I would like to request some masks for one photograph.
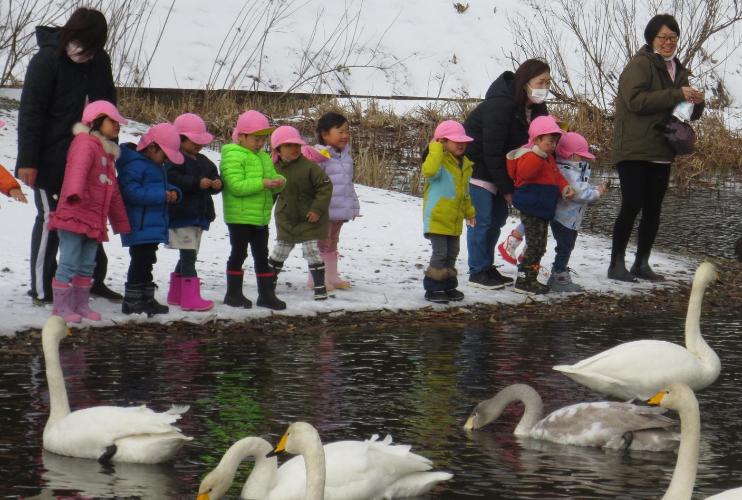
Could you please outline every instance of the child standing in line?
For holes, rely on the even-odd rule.
[[[27,203],[27,199],[21,189],[20,185],[10,172],[7,171],[4,166],[0,165],[0,192],[22,203]],[[0,120],[0,128],[2,128],[6,125],[6,121]]]
[[[216,218],[212,196],[219,193],[223,187],[215,164],[204,155],[200,154],[202,147],[212,142],[214,136],[207,132],[206,125],[201,117],[192,113],[186,113],[177,117],[173,124],[180,136],[180,150],[184,157],[184,162],[180,165],[168,165],[167,173],[169,182],[180,189],[183,195],[182,202],[169,206],[169,247],[179,249],[180,256],[174,271],[170,276],[170,284],[167,299],[169,305],[179,305],[183,311],[207,311],[213,308],[214,302],[201,298],[200,283],[196,270],[196,262],[203,232],[209,229],[210,223]]]
[[[588,203],[596,201],[605,193],[606,188],[605,184],[594,186],[590,184],[591,168],[590,161],[595,159],[594,155],[589,152],[589,146],[587,141],[581,134],[570,132],[563,135],[556,148],[556,157],[557,165],[562,175],[575,190],[577,194],[570,200],[560,199],[557,204],[554,218],[550,224],[556,243],[556,253],[548,284],[553,291],[560,292],[578,292],[584,290],[581,286],[572,282],[568,266],[569,261],[581,224]]]
[[[422,172],[425,178],[423,204],[424,236],[431,241],[432,254],[423,282],[426,300],[438,303],[463,300],[464,294],[457,290],[458,282],[455,264],[459,252],[463,221],[472,227],[476,224],[475,213],[469,192],[469,181],[472,173],[473,163],[464,155],[467,143],[474,140],[465,133],[464,126],[454,120],[447,120],[440,123],[435,130],[433,140],[428,147],[428,153],[422,165]]]
[[[283,263],[297,243],[302,243],[303,257],[307,260],[314,284],[314,300],[324,300],[328,297],[325,285],[325,265],[319,250],[319,240],[327,235],[328,211],[333,190],[331,182],[320,166],[310,161],[302,155],[301,148],[305,144],[296,128],[288,126],[280,126],[271,135],[271,148],[277,171],[286,177],[286,187],[279,195],[276,205],[275,214],[278,231],[277,241],[271,253],[270,263],[277,275],[283,267]]]
[[[354,188],[354,163],[351,155],[349,122],[345,116],[335,112],[328,112],[318,119],[316,130],[319,143],[315,148],[328,159],[319,163],[331,181],[333,190],[329,210],[329,222],[327,226],[328,232],[318,243],[320,254],[325,264],[325,283],[327,290],[351,288],[351,284],[338,276],[338,245],[340,231],[344,223],[358,216],[360,207],[358,198]],[[313,285],[311,274],[309,280],[310,289]]]
[[[553,219],[558,199],[562,196],[567,199],[574,197],[575,192],[558,170],[554,155],[558,140],[564,133],[552,116],[542,116],[534,119],[529,126],[529,142],[519,149],[509,152],[506,157],[508,173],[514,183],[513,205],[520,211],[528,246],[522,263],[518,265],[518,274],[514,287],[515,291],[528,294],[543,294],[549,292],[549,287],[537,281],[541,259],[545,253],[548,222]]]
[[[115,233],[128,233],[131,229],[116,177],[115,163],[120,154],[120,149],[114,141],[119,135],[120,125],[127,123],[112,103],[100,100],[89,103],[84,109],[81,122],[73,127],[73,138],[68,152],[63,182],[56,210],[50,214],[48,228],[58,232],[60,254],[58,266],[52,282],[54,314],[61,316],[69,323],[79,323],[84,318],[95,321],[101,320],[101,315],[89,307],[90,291],[98,244],[107,240],[107,221],[109,220]]]
[[[152,270],[156,260],[156,253],[159,243],[168,243],[168,204],[178,203],[182,197],[180,190],[167,182],[165,162],[169,160],[172,164],[183,164],[184,158],[180,151],[180,136],[171,123],[161,123],[153,126],[141,137],[137,145],[130,143],[122,146],[121,155],[116,165],[119,175],[121,189],[132,230],[129,234],[122,236],[122,244],[129,247],[130,260],[122,310],[123,314],[145,313],[149,316],[168,313],[170,308],[160,303],[154,297],[156,286],[153,280]]]
[[[249,245],[252,253],[258,288],[257,306],[277,310],[285,309],[286,304],[275,296],[275,275],[269,264],[268,255],[269,224],[273,205],[273,196],[284,188],[286,179],[277,173],[269,155],[263,149],[267,138],[273,130],[265,116],[257,111],[249,110],[239,116],[232,134],[233,143],[224,145],[221,152],[220,172],[224,187],[223,194],[224,216],[229,232],[231,251],[227,264],[227,290],[224,300],[225,304],[232,307],[250,308],[253,304],[243,295],[244,263]]]

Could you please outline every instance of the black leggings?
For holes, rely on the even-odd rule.
[[[638,230],[637,256],[648,256],[651,252],[659,227],[662,204],[669,182],[671,164],[663,164],[641,161],[624,161],[617,164],[621,190],[621,207],[613,229],[612,248],[612,261],[619,255],[624,254],[631,235],[636,217],[642,211],[642,215]]]
[[[227,271],[234,271],[242,270],[242,266],[247,256],[248,243],[250,247],[254,263],[254,270],[256,274],[262,274],[270,272],[270,268],[268,262],[268,254],[269,226],[260,226],[245,224],[238,224],[228,223],[227,225],[229,232],[231,251],[227,264]]]
[[[157,260],[156,255],[158,247],[158,243],[149,243],[149,244],[130,245],[129,252],[131,258],[127,278],[128,283],[133,284],[138,284],[153,283],[152,269]]]

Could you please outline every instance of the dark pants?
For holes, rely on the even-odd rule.
[[[153,267],[157,260],[156,255],[158,247],[158,243],[150,243],[148,244],[134,245],[129,248],[129,253],[131,258],[127,278],[128,284],[143,284],[153,282],[153,277],[152,273]]]
[[[35,298],[52,299],[52,293],[51,282],[56,273],[57,265],[56,259],[59,246],[59,239],[56,231],[50,231],[47,227],[50,212],[55,211],[57,202],[46,190],[34,188],[34,200],[37,212],[31,234],[30,269],[31,277],[29,295]],[[93,280],[97,282],[103,282],[106,276],[108,260],[102,244],[99,244],[96,255],[96,264],[93,273]]]
[[[242,270],[242,266],[247,256],[248,244],[250,247],[254,264],[254,270],[256,274],[262,274],[271,272],[268,262],[268,254],[269,226],[258,226],[246,224],[234,224],[228,223],[227,225],[229,232],[231,251],[227,264],[227,270],[235,271]]]
[[[612,248],[612,263],[617,256],[624,254],[632,233],[634,223],[640,211],[642,214],[638,229],[637,256],[650,255],[659,228],[662,203],[669,183],[670,173],[670,164],[660,164],[642,161],[625,161],[617,164],[621,190],[621,207],[613,229]]]
[[[195,265],[197,260],[197,250],[191,249],[179,249],[179,259],[175,268],[175,273],[179,274],[183,277],[189,278],[190,277],[197,277],[197,273]]]
[[[430,240],[432,248],[432,253],[429,266],[433,268],[451,268],[455,269],[457,257],[460,250],[460,240],[459,236],[442,235],[429,233],[425,236]]]
[[[544,254],[546,249],[546,243],[548,232],[548,221],[537,217],[521,214],[521,221],[525,228],[525,237],[528,244],[524,256],[522,263],[523,267],[531,267],[536,265],[540,265],[540,261]]]
[[[569,259],[574,248],[578,232],[565,226],[553,219],[550,223],[552,233],[556,242],[555,257],[553,264],[553,272],[563,272],[567,270]]]

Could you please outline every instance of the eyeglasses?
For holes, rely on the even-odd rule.
[[[654,38],[659,39],[661,43],[670,42],[670,43],[674,43],[678,42],[679,38],[677,35],[658,35]]]

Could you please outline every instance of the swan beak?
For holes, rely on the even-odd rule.
[[[197,500],[209,500],[209,496],[208,492],[203,492],[205,493],[202,493],[197,496]]]
[[[464,425],[464,429],[467,430],[473,430],[474,428],[474,417],[472,417],[470,416]]]
[[[650,398],[647,402],[651,405],[655,405],[659,406],[661,403],[664,397],[667,393],[666,391],[660,391]]]
[[[281,438],[275,449],[267,454],[266,457],[271,457],[276,456],[276,455],[285,451],[285,447],[288,435],[288,432],[281,437]]]

